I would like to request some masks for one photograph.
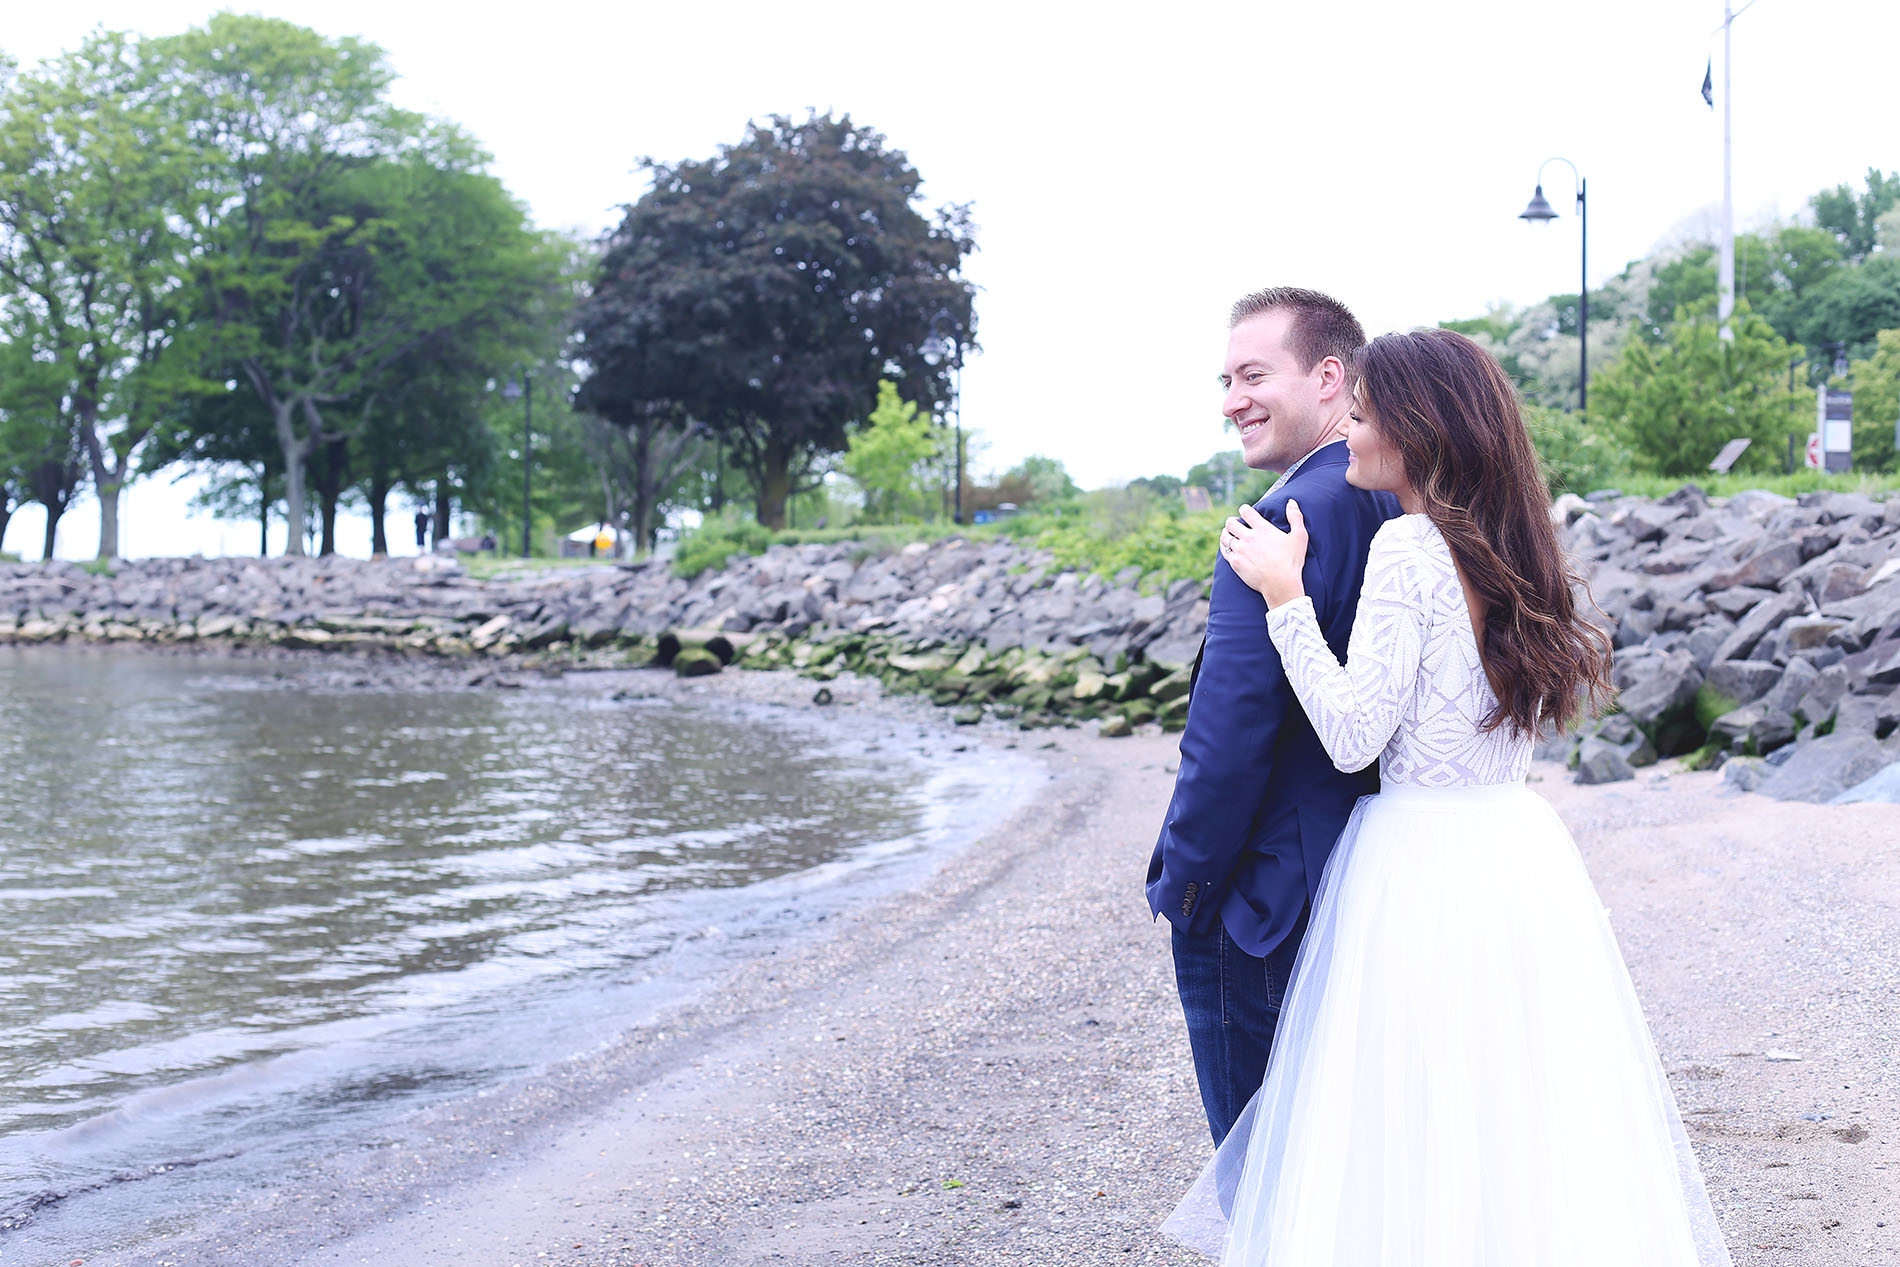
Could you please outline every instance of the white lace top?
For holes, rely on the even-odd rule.
[[[1413,513],[1388,521],[1373,538],[1345,666],[1340,665],[1321,633],[1310,597],[1272,607],[1266,618],[1287,677],[1325,749],[1341,771],[1357,771],[1379,757],[1382,783],[1438,787],[1486,785],[1523,781],[1528,771],[1533,744],[1508,724],[1487,732],[1479,728],[1497,702],[1482,666],[1463,589],[1448,545],[1427,516]]]

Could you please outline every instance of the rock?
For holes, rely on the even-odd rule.
[[[1708,731],[1708,741],[1736,753],[1751,755],[1765,754],[1786,744],[1795,737],[1797,730],[1794,718],[1789,714],[1758,701],[1722,715],[1714,720]]]
[[[1803,660],[1795,660],[1790,663],[1775,686],[1762,697],[1762,702],[1770,708],[1792,715],[1797,709],[1801,701],[1818,678],[1820,672],[1810,663]]]
[[[978,724],[983,720],[984,708],[978,704],[957,709],[952,715],[953,724],[960,726],[969,726]]]
[[[1102,721],[1098,733],[1104,737],[1127,737],[1134,733],[1133,726],[1125,715],[1115,713]]]
[[[1752,703],[1768,693],[1784,677],[1784,669],[1770,662],[1751,660],[1725,660],[1711,665],[1706,678],[1708,685],[1739,706]]]
[[[1772,768],[1759,758],[1745,756],[1731,759],[1723,767],[1723,778],[1726,785],[1742,792],[1756,791],[1772,772]]]
[[[1868,802],[1900,804],[1900,760],[1888,765],[1832,798],[1830,803],[1837,804]]]
[[[1850,686],[1849,675],[1843,666],[1834,665],[1818,671],[1794,707],[1795,713],[1813,723],[1827,722],[1836,716],[1841,701],[1846,695]]]
[[[1154,683],[1149,692],[1149,697],[1159,705],[1167,704],[1177,699],[1186,697],[1189,692],[1192,680],[1190,670],[1184,667],[1176,670]]]
[[[671,666],[677,676],[686,678],[718,674],[724,666],[719,656],[712,651],[702,647],[689,647],[680,650],[672,657]]]
[[[1649,660],[1642,675],[1619,694],[1619,706],[1649,737],[1659,754],[1667,756],[1687,752],[1702,744],[1703,732],[1695,712],[1695,699],[1704,679],[1692,656],[1681,650]]]
[[[1683,517],[1687,512],[1679,506],[1669,505],[1665,501],[1647,505],[1638,505],[1629,509],[1623,517],[1622,525],[1636,542],[1659,541],[1665,536],[1670,525]]]
[[[1869,778],[1891,763],[1893,758],[1878,741],[1868,736],[1832,734],[1802,745],[1762,783],[1758,791],[1778,799],[1825,802]]]
[[[1617,747],[1600,739],[1591,738],[1583,741],[1579,752],[1575,780],[1582,784],[1597,784],[1630,780],[1635,777],[1633,769]]]
[[[831,705],[834,701],[833,692],[827,687],[821,687],[813,694],[812,701],[814,705],[823,706]]]
[[[1753,650],[1762,637],[1803,608],[1802,600],[1793,595],[1777,593],[1754,606],[1717,650],[1715,660],[1743,659]]]
[[[1553,524],[1560,528],[1567,527],[1579,517],[1589,511],[1589,503],[1576,494],[1566,492],[1558,497],[1550,506],[1550,517]]]
[[[1718,574],[1710,579],[1710,587],[1716,589],[1743,586],[1771,590],[1804,562],[1803,545],[1797,541],[1782,540],[1769,545],[1751,556],[1735,568]]]
[[[1707,595],[1706,600],[1710,606],[1731,618],[1738,618],[1765,599],[1773,595],[1774,590],[1745,587],[1734,587],[1717,590]]]

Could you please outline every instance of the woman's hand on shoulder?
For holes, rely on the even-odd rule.
[[[1221,554],[1244,582],[1262,594],[1270,608],[1304,596],[1302,574],[1309,538],[1297,500],[1285,503],[1289,530],[1281,531],[1250,506],[1240,507],[1238,515],[1227,519],[1221,538]]]

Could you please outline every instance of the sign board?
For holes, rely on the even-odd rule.
[[[1852,428],[1852,392],[1823,386],[1817,388],[1817,428],[1821,438],[1822,464],[1829,472],[1845,472],[1851,470]]]
[[[1750,437],[1731,439],[1709,465],[1710,470],[1717,473],[1727,473],[1751,443]]]
[[[1805,448],[1805,466],[1810,469],[1818,469],[1822,467],[1821,437],[1819,432],[1814,432],[1808,437]]]

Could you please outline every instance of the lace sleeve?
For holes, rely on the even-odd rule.
[[[1419,547],[1412,538],[1387,530],[1404,521],[1393,521],[1372,542],[1345,663],[1342,667],[1322,634],[1312,601],[1305,597],[1269,610],[1267,620],[1270,636],[1281,654],[1285,672],[1316,733],[1338,770],[1359,771],[1380,756],[1398,727],[1418,677],[1428,616]]]

